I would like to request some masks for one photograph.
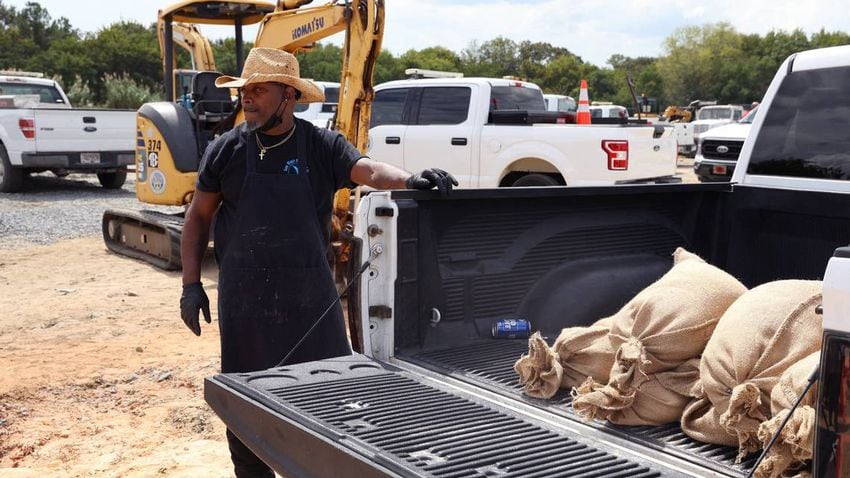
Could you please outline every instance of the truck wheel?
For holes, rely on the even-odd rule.
[[[120,189],[125,182],[127,174],[127,170],[123,168],[115,172],[109,173],[97,173],[98,180],[103,187],[107,189]]]
[[[5,193],[19,191],[23,185],[24,175],[23,170],[13,167],[9,161],[7,152],[4,146],[0,145],[0,191]]]
[[[543,174],[533,173],[522,176],[510,186],[515,187],[545,186],[556,186],[561,185],[555,177]]]

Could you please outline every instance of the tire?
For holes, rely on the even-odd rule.
[[[127,175],[126,167],[121,169],[111,173],[97,173],[97,176],[100,183],[105,189],[120,189],[125,182]]]
[[[9,161],[6,149],[0,144],[0,192],[6,193],[19,191],[22,187],[25,174],[24,171],[18,168],[14,168]]]
[[[521,187],[544,186],[557,186],[562,185],[553,177],[548,175],[536,173],[532,173],[523,176],[516,180],[510,187]]]

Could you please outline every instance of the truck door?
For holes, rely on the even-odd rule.
[[[367,154],[374,160],[391,164],[404,169],[404,150],[403,146],[407,128],[406,122],[408,97],[412,88],[394,88],[377,91],[372,105]]]
[[[473,124],[470,106],[472,93],[470,86],[426,86],[417,90],[419,99],[411,112],[411,120],[404,139],[404,168],[414,173],[430,167],[443,169],[451,173],[459,181],[459,187],[470,187],[477,186],[477,180],[473,181],[471,174],[472,166]]]

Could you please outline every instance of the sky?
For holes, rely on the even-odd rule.
[[[519,42],[523,40],[539,41],[566,48],[586,61],[604,67],[612,54],[620,54],[631,57],[662,55],[664,41],[676,28],[722,21],[731,23],[738,32],[764,34],[772,30],[790,31],[798,27],[809,35],[820,30],[850,32],[850,9],[844,0],[568,0],[385,0],[386,14],[383,48],[398,56],[410,49],[442,46],[459,53],[473,41],[482,42],[501,36]],[[94,32],[116,21],[133,20],[146,25],[155,21],[158,9],[171,4],[177,0],[36,0],[55,18],[65,16],[74,27],[86,32]],[[233,36],[232,28],[201,26],[203,33],[213,39]],[[22,8],[28,0],[0,0],[4,4]],[[254,39],[256,27],[245,27],[244,39]],[[342,34],[329,40],[340,45]],[[325,4],[326,0],[314,0],[313,5]]]

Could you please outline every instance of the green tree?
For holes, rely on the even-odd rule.
[[[578,99],[579,88],[581,79],[585,79],[592,68],[588,65],[583,63],[577,56],[569,55],[562,55],[552,60],[548,63],[538,84],[546,93],[566,94]]]
[[[658,60],[658,68],[665,81],[665,95],[672,101],[682,103],[695,99],[715,99],[722,102],[738,99],[730,96],[733,86],[725,84],[730,81],[735,83],[740,80],[727,77],[730,72],[740,71],[740,63],[746,63],[748,59],[743,53],[743,39],[728,22],[698,26],[678,28],[664,43],[666,54]]]
[[[562,56],[574,56],[567,48],[555,47],[548,43],[544,42],[537,42],[523,41],[518,44],[518,49],[520,61],[517,76],[539,84],[543,79],[545,75],[546,69],[553,60]],[[580,58],[576,57],[579,62],[581,62]]]
[[[236,43],[235,38],[226,38],[212,41],[211,43],[217,70],[225,75],[238,76],[241,72],[237,70],[236,53]],[[243,51],[243,62],[248,53],[253,46],[253,42],[244,42]]]
[[[388,51],[384,50],[379,53],[375,68],[373,82],[376,85],[388,81],[404,78],[404,68],[399,60]]]
[[[96,98],[100,102],[104,101],[106,93],[104,82],[106,75],[117,77],[130,73],[134,81],[138,84],[156,91],[161,96],[164,92],[159,46],[155,34],[155,24],[147,27],[135,22],[123,21],[111,24],[92,35],[88,35],[84,42],[94,65],[95,77],[83,77],[91,86]]]
[[[421,50],[409,50],[399,57],[398,61],[402,71],[408,68],[417,68],[442,71],[448,71],[459,72],[462,68],[460,57],[452,51],[446,48],[438,46],[425,48]]]
[[[28,2],[24,8],[20,10],[10,6],[5,6],[0,3],[0,68],[9,69],[32,69],[29,61],[42,52],[48,49],[53,42],[64,39],[69,40],[78,39],[78,32],[71,27],[69,21],[63,17],[56,20],[52,19],[47,11],[36,2]]]
[[[300,73],[302,77],[309,78],[319,81],[325,81],[340,82],[342,59],[343,53],[341,47],[329,43],[327,44],[319,44],[308,52],[297,54],[300,66]]]
[[[144,85],[138,83],[130,77],[125,75],[116,76],[106,75],[103,82],[105,90],[105,97],[104,106],[108,108],[123,109],[138,109],[142,104],[156,100],[159,95],[154,93],[151,89]]]
[[[500,77],[509,75],[517,77],[520,73],[520,59],[518,45],[512,40],[501,36],[480,44],[474,41],[460,53],[461,71],[470,76]]]

